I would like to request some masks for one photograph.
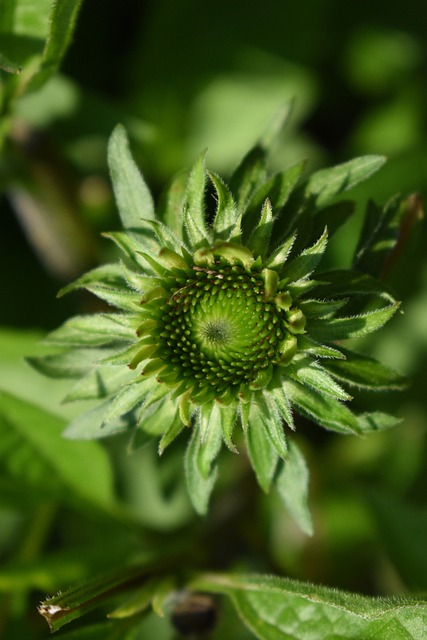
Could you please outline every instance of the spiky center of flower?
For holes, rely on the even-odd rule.
[[[208,397],[221,399],[224,395],[241,396],[251,390],[264,387],[271,380],[274,365],[289,358],[289,351],[297,347],[289,319],[294,311],[289,309],[291,303],[283,305],[283,295],[278,296],[269,291],[263,273],[258,269],[220,258],[207,265],[195,264],[186,270],[186,277],[170,278],[160,300],[153,300],[150,305],[150,318],[155,305],[156,326],[155,330],[156,342],[153,360],[142,372],[156,373],[159,381],[179,388],[180,394],[189,391],[194,402],[204,402]]]

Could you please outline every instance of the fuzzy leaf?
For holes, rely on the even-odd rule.
[[[286,369],[287,374],[293,379],[311,387],[320,393],[342,400],[348,400],[352,398],[343,388],[335,382],[331,376],[324,370],[323,366],[317,365],[308,359],[308,362],[304,361],[296,364],[291,363]]]
[[[121,418],[115,422],[111,422],[107,425],[104,425],[104,416],[107,410],[111,400],[107,400],[106,402],[102,403],[80,415],[69,423],[63,434],[65,438],[72,440],[93,440],[111,436],[129,429],[129,423],[126,419]]]
[[[222,437],[220,409],[215,402],[212,407],[209,405],[200,407],[199,424],[201,443],[198,459],[199,468],[202,475],[207,479],[211,473],[212,465],[220,452],[222,441]]]
[[[387,365],[379,362],[371,357],[348,350],[340,346],[340,350],[346,359],[330,361],[323,363],[323,367],[333,374],[337,379],[357,387],[375,390],[398,389],[403,389],[407,384],[407,380],[405,376]]]
[[[328,236],[327,229],[325,228],[320,238],[310,247],[306,249],[298,256],[286,264],[281,271],[281,277],[285,278],[288,282],[294,282],[307,277],[315,270],[324,254],[326,248]]]
[[[49,377],[58,378],[79,378],[87,373],[90,368],[102,357],[109,357],[111,351],[104,349],[93,349],[81,348],[50,355],[32,357],[26,358],[32,367],[41,373]]]
[[[283,384],[286,395],[302,414],[328,429],[344,434],[359,433],[360,429],[356,418],[348,408],[337,400],[331,397],[318,393],[311,389],[295,381],[288,379]]]
[[[236,224],[238,217],[238,211],[232,194],[225,182],[216,174],[211,172],[208,172],[210,178],[215,188],[217,196],[217,207],[213,225],[214,239],[224,240],[228,240]]]
[[[411,597],[385,598],[371,598],[326,587],[273,576],[218,574],[200,574],[191,581],[189,588],[201,591],[229,595],[242,621],[259,640],[336,640],[424,640],[427,623],[427,602],[421,598]]]
[[[131,316],[118,314],[92,314],[84,316],[75,316],[71,318],[58,328],[50,333],[44,340],[45,344],[51,344],[81,346],[99,346],[113,343],[119,341],[135,341],[135,331],[138,324],[138,319]]]
[[[310,177],[305,188],[305,197],[309,200],[314,200],[317,206],[321,206],[327,203],[333,198],[343,192],[347,191],[368,178],[382,167],[385,162],[384,156],[367,155],[352,160],[336,166],[318,171]]]
[[[345,296],[366,295],[377,296],[384,299],[389,302],[396,302],[396,299],[392,291],[385,285],[369,275],[350,270],[331,270],[316,273],[316,276],[320,282],[315,289],[315,296],[321,298],[334,298],[338,296]]]
[[[310,321],[308,332],[315,340],[321,341],[329,341],[360,337],[375,331],[385,324],[394,314],[400,305],[400,303],[396,303],[376,310],[353,316],[338,318],[314,320]]]
[[[189,243],[193,249],[197,249],[208,244],[210,237],[206,226],[205,211],[205,199],[206,177],[205,156],[207,152],[203,152],[197,159],[189,175],[186,192],[186,205],[184,208],[184,231]]]
[[[58,298],[78,289],[85,288],[90,285],[107,285],[107,284],[120,286],[125,284],[124,281],[122,270],[119,264],[112,263],[114,264],[106,264],[91,270],[83,275],[75,281],[62,288],[58,294]]]
[[[381,412],[370,412],[368,413],[364,413],[357,416],[359,426],[361,433],[367,433],[387,430],[394,427],[402,421],[394,416]]]
[[[104,301],[110,306],[135,313],[140,309],[140,302],[137,295],[132,291],[127,288],[118,287],[101,284],[88,284],[84,287],[90,292],[100,299]]]
[[[255,403],[251,403],[248,427],[245,431],[245,440],[252,466],[254,469],[258,482],[264,491],[268,493],[277,465],[279,456],[269,437],[265,431],[265,424],[260,411]]]
[[[298,349],[303,352],[321,358],[335,358],[344,359],[345,356],[341,353],[341,351],[333,347],[315,342],[305,334],[306,335],[298,335]]]
[[[130,152],[128,138],[124,127],[119,124],[115,128],[110,138],[108,148],[108,162],[116,200],[121,220],[124,228],[129,229],[147,230],[145,219],[155,219],[153,198]]]
[[[183,224],[183,212],[186,199],[186,189],[188,181],[188,171],[182,171],[173,178],[165,192],[161,194],[158,207],[158,216],[164,223],[180,240],[184,241]]]
[[[260,146],[254,146],[243,159],[241,163],[231,177],[229,182],[231,191],[235,196],[237,200],[237,205],[238,211],[242,212],[245,210],[250,199],[255,190],[265,181],[266,171],[266,151]]]
[[[290,441],[288,447],[288,454],[286,459],[281,465],[278,473],[275,479],[275,485],[285,506],[302,530],[308,535],[313,535],[313,527],[311,515],[308,508],[309,474],[305,459],[294,441]]]
[[[97,365],[86,375],[79,380],[65,397],[63,402],[70,402],[78,400],[89,400],[106,398],[125,384],[135,377],[135,372],[131,371],[128,367],[114,367]]]
[[[273,216],[271,204],[268,198],[266,199],[261,210],[261,215],[257,225],[255,226],[247,243],[247,245],[254,255],[255,257],[260,256],[264,259],[268,250],[268,248],[273,226]]]
[[[185,456],[185,470],[187,487],[192,504],[199,515],[205,515],[207,512],[209,499],[214,487],[217,476],[217,470],[215,466],[207,477],[200,471],[200,458],[202,445],[201,441],[200,434],[197,428],[193,427],[192,434]]]

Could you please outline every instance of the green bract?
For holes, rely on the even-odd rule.
[[[303,162],[267,179],[265,168],[267,153],[265,139],[246,156],[227,185],[220,177],[206,170],[204,154],[199,157],[189,174],[177,176],[155,212],[152,197],[132,159],[123,127],[117,126],[109,144],[109,160],[114,189],[124,231],[107,234],[123,252],[123,261],[97,268],[63,291],[84,287],[117,310],[73,318],[48,336],[48,342],[62,347],[57,354],[33,360],[33,364],[47,374],[78,379],[67,400],[101,399],[102,403],[73,422],[66,431],[69,437],[94,438],[129,429],[137,430],[137,443],[159,437],[161,453],[186,425],[192,431],[185,462],[188,487],[196,510],[205,512],[216,475],[215,461],[223,442],[234,452],[233,429],[238,424],[242,427],[249,456],[261,486],[267,491],[273,479],[285,503],[306,532],[312,528],[306,506],[307,473],[303,459],[295,444],[287,447],[284,426],[294,429],[294,413],[301,414],[328,429],[342,433],[358,433],[389,427],[395,420],[383,413],[355,415],[347,405],[354,388],[399,388],[405,383],[401,375],[371,358],[343,347],[342,340],[362,336],[381,327],[399,307],[391,292],[367,272],[337,270],[318,272],[328,239],[352,212],[352,202],[336,200],[338,195],[366,178],[382,165],[383,159],[375,156],[363,157],[301,180]],[[356,258],[369,266],[370,255],[380,243],[360,243]],[[398,205],[388,205],[389,218],[397,219]]]

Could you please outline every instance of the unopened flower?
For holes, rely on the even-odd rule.
[[[268,179],[265,175],[266,152],[261,143],[246,156],[227,185],[220,177],[207,171],[203,153],[184,180],[181,174],[173,183],[155,214],[153,200],[129,153],[126,134],[120,125],[114,132],[109,147],[110,169],[124,231],[107,234],[123,252],[123,261],[94,269],[65,290],[84,286],[116,310],[73,318],[51,334],[48,341],[61,347],[60,353],[32,362],[46,373],[79,378],[67,400],[98,399],[102,403],[69,425],[68,434],[73,437],[99,437],[127,429],[135,429],[144,439],[158,438],[161,453],[184,428],[190,427],[191,438],[186,459],[188,484],[196,508],[203,513],[215,478],[215,461],[223,442],[234,452],[233,429],[242,427],[249,455],[260,485],[267,491],[280,465],[297,463],[294,445],[288,447],[285,428],[295,429],[294,414],[301,414],[326,428],[343,433],[359,433],[390,425],[390,417],[380,413],[355,415],[348,406],[354,388],[398,388],[404,383],[401,376],[372,358],[349,350],[341,341],[362,336],[381,327],[399,307],[391,292],[371,276],[355,270],[319,271],[329,238],[352,211],[352,203],[336,201],[336,196],[367,177],[383,163],[375,155],[354,160],[301,181],[304,163],[299,163]],[[357,260],[366,262],[370,248],[358,247]]]

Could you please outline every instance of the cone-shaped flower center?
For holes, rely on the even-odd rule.
[[[227,388],[233,387],[236,392],[243,386],[250,387],[261,379],[271,379],[272,365],[281,358],[283,342],[288,335],[285,311],[271,301],[266,300],[265,285],[260,273],[235,264],[226,264],[219,262],[208,267],[194,266],[191,274],[183,286],[172,288],[170,297],[162,308],[160,357],[168,366],[168,374],[173,369],[188,382],[188,387],[197,391],[207,386],[217,395],[221,395]]]

